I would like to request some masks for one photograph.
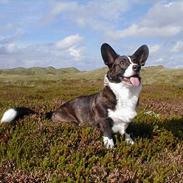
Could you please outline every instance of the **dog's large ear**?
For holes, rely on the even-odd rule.
[[[147,45],[141,45],[143,46],[139,47],[133,55],[133,56],[135,59],[136,60],[143,66],[144,66],[149,54],[149,50]]]
[[[106,43],[104,43],[103,45],[102,43],[101,50],[101,54],[105,64],[110,68],[113,64],[115,60],[118,56],[118,54],[114,51],[112,47]]]

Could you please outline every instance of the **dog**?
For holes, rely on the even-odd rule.
[[[118,55],[110,45],[104,42],[101,47],[101,53],[104,63],[108,66],[108,71],[104,78],[104,88],[98,93],[87,96],[80,96],[61,105],[60,108],[55,111],[47,113],[46,116],[50,118],[54,122],[71,122],[75,123],[80,126],[82,126],[86,123],[99,128],[103,135],[103,142],[106,148],[114,148],[114,142],[111,134],[119,132],[121,135],[125,135],[125,139],[128,144],[134,144],[134,142],[130,136],[130,135],[125,132],[129,124],[134,118],[137,114],[136,109],[139,99],[139,95],[141,91],[142,87],[140,74],[141,66],[144,66],[149,54],[149,50],[147,45],[143,45],[136,50],[133,55],[127,56],[122,56]],[[35,112],[25,107],[19,108],[12,108],[6,111],[2,117],[1,122],[10,122],[22,117],[22,116],[33,113]]]

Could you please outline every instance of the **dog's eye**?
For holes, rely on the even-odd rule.
[[[124,61],[120,61],[120,65],[124,65]]]
[[[126,60],[122,60],[121,62],[120,60],[120,65],[121,67],[125,67],[128,63],[127,64]]]

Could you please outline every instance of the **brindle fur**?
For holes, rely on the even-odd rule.
[[[86,123],[93,126],[98,127],[99,127],[104,134],[105,136],[109,136],[109,138],[112,134],[111,128],[111,124],[112,120],[108,118],[108,114],[107,110],[109,109],[114,110],[116,105],[116,100],[115,96],[111,90],[108,86],[105,86],[101,92],[92,95],[86,96],[81,96],[74,99],[63,104],[59,109],[54,112],[53,113],[51,118],[53,122],[72,122],[77,124],[82,127]]]

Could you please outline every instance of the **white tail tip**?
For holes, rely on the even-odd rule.
[[[6,110],[2,117],[1,122],[2,123],[9,123],[13,121],[13,119],[14,121],[17,116],[17,111],[15,109],[11,108],[12,109],[8,109],[7,112]]]

